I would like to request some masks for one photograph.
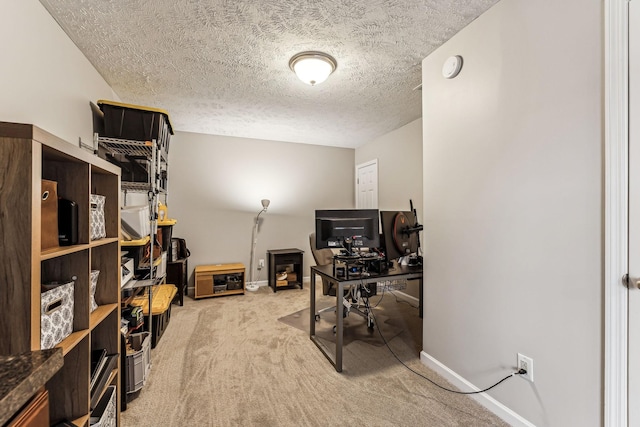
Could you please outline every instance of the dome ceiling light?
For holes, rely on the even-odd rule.
[[[326,53],[313,51],[307,51],[296,54],[289,60],[289,66],[295,73],[302,82],[313,86],[326,80],[329,76],[337,67],[337,63],[335,59]]]

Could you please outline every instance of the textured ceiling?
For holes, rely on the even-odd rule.
[[[124,102],[167,109],[175,130],[212,134],[348,147],[355,147],[397,128],[421,116],[421,95],[413,88],[421,84],[421,60],[498,1],[496,0],[134,0],[41,0],[41,2]],[[293,54],[307,50],[325,51],[337,59],[338,67],[325,83],[312,87],[300,82],[287,66]]]

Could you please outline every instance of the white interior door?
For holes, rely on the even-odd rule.
[[[628,401],[628,426],[640,426],[640,368],[640,290],[639,286],[640,274],[640,1],[629,1],[629,155],[629,179],[628,264],[628,269],[630,280],[628,291]]]
[[[378,209],[378,168],[377,159],[371,161],[357,165],[356,168],[356,209]]]

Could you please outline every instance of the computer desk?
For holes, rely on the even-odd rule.
[[[334,276],[334,270],[333,265],[317,266],[311,266],[310,291],[310,338],[334,366],[337,372],[342,372],[343,328],[344,319],[342,315],[336,315],[336,344],[335,357],[332,353],[317,337],[315,331],[316,297],[316,275],[319,275],[334,284],[337,290],[336,295],[336,313],[343,313],[343,298],[345,287],[351,285],[375,283],[382,281],[419,279],[419,315],[422,319],[423,311],[423,271],[422,266],[402,266],[394,263],[394,267],[387,272],[379,274],[373,273],[367,277],[349,277],[349,279]]]

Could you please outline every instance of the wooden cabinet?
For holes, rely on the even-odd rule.
[[[39,392],[20,412],[8,425],[8,427],[48,427],[50,426],[48,393],[47,393],[46,389]]]
[[[245,290],[245,268],[243,264],[239,263],[233,264],[202,265],[195,267],[195,288],[194,299],[205,297],[214,297],[238,294],[244,294]]]
[[[275,293],[279,289],[289,289],[299,287],[301,290],[303,286],[303,257],[304,251],[296,248],[290,248],[286,249],[273,249],[267,251],[268,261],[268,283]],[[284,278],[278,281],[280,275]]]
[[[45,385],[49,395],[51,423],[67,419],[78,425],[87,425],[90,414],[90,354],[93,349],[106,348],[108,353],[119,354],[120,256],[119,230],[120,226],[120,170],[115,166],[32,125],[8,123],[0,123],[0,234],[3,240],[0,250],[0,286],[2,293],[0,307],[0,355],[11,355],[40,349],[41,330],[41,284],[74,278],[73,309],[73,332],[58,344],[64,354],[64,365]],[[41,250],[41,183],[43,179],[57,182],[58,196],[77,202],[78,207],[78,244]],[[90,241],[90,193],[105,196],[104,212],[106,237]],[[98,306],[94,311],[90,309],[91,270],[100,270],[95,295]],[[107,385],[118,385],[119,367],[112,371]]]

